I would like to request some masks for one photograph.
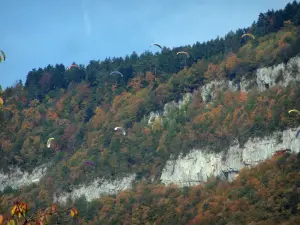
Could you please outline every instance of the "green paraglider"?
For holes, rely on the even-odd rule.
[[[154,43],[150,45],[153,46],[153,45],[159,47],[161,50],[162,48],[162,46],[156,43]]]
[[[5,59],[6,61],[6,56],[4,52],[1,50],[0,51],[2,55],[1,57],[0,55],[0,62],[2,62],[2,57],[4,61]]]

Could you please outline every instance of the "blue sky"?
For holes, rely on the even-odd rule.
[[[54,0],[50,1],[34,0],[1,0],[1,24],[0,49],[6,52],[7,60],[0,64],[0,83],[3,88],[13,85],[15,81],[21,79],[25,81],[28,72],[34,68],[44,67],[50,64],[62,63],[68,66],[74,61],[79,64],[87,64],[91,60],[102,60],[107,57],[124,56],[135,51],[139,54],[147,50],[151,50],[150,44],[156,42],[166,46],[171,47],[205,41],[220,36],[224,36],[228,31],[250,26],[257,19],[260,12],[265,12],[269,9],[281,9],[292,0],[163,0]]]

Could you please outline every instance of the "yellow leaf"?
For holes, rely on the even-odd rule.
[[[18,216],[20,219],[22,215],[21,212],[18,212]]]
[[[17,208],[17,205],[14,205],[11,210],[11,215],[14,215]]]
[[[11,219],[9,222],[9,225],[15,225],[15,220]]]
[[[73,210],[71,208],[70,213],[71,217],[74,217],[75,214]]]

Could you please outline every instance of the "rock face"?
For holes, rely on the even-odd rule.
[[[300,57],[294,57],[289,60],[287,64],[282,63],[275,66],[264,68],[258,69],[256,73],[256,82],[258,87],[260,91],[263,91],[276,85],[285,86],[287,86],[290,82],[295,81],[300,81]]]
[[[218,89],[222,91],[235,91],[239,90],[245,92],[249,91],[254,88],[258,88],[259,91],[264,91],[269,88],[271,88],[276,85],[283,86],[287,86],[291,82],[300,81],[300,56],[291,58],[286,64],[283,63],[269,67],[266,67],[258,69],[252,79],[247,78],[243,77],[240,82],[240,83],[236,85],[232,82],[227,80],[213,81],[201,87],[201,94],[204,101],[208,102],[214,98],[214,90]]]
[[[34,183],[38,182],[46,173],[49,165],[43,165],[43,166],[35,168],[31,174],[27,172],[23,172],[18,168],[12,168],[8,174],[4,174],[0,173],[0,191],[3,191],[6,187],[10,186],[14,189]]]
[[[131,174],[121,179],[113,180],[115,181],[110,181],[102,179],[98,179],[94,180],[91,184],[87,185],[82,185],[78,188],[74,189],[75,190],[70,193],[63,193],[59,195],[55,195],[54,198],[54,202],[66,203],[68,198],[75,199],[82,197],[80,196],[85,196],[87,200],[87,201],[91,201],[105,194],[116,194],[121,191],[125,189],[131,188],[132,181],[135,179],[135,174]]]
[[[234,143],[227,152],[215,153],[209,152],[209,149],[195,149],[184,157],[180,156],[177,160],[168,160],[162,172],[161,178],[161,182],[165,184],[174,183],[183,186],[188,186],[198,184],[207,180],[208,177],[213,176],[226,176],[229,180],[233,180],[235,174],[242,168],[246,166],[251,166],[263,161],[268,158],[272,157],[275,152],[282,149],[289,149],[295,152],[300,152],[300,138],[296,139],[296,133],[300,128],[289,129],[282,132],[276,132],[269,136],[261,139],[257,138],[251,139],[247,141],[244,147],[239,147],[239,143]]]

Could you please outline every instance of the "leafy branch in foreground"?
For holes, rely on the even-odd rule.
[[[5,220],[3,215],[0,215],[0,225],[16,225],[14,224],[23,225],[41,225],[48,224],[49,220],[51,216],[55,215],[58,217],[64,213],[68,211],[70,212],[70,216],[75,219],[77,218],[78,214],[78,210],[73,206],[66,208],[62,210],[57,210],[57,206],[54,204],[49,207],[41,209],[37,211],[30,216],[27,216],[28,209],[28,205],[24,202],[17,200],[19,201],[16,201],[11,209],[10,214]],[[58,223],[59,222],[57,218],[57,225]]]

